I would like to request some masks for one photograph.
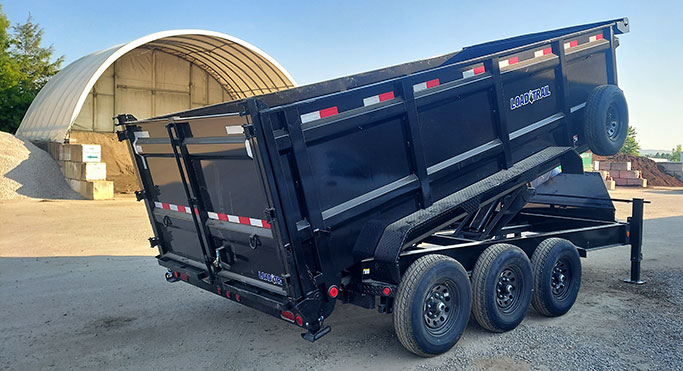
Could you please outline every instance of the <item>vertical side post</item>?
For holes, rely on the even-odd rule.
[[[497,129],[498,135],[503,147],[503,164],[505,169],[509,169],[513,165],[510,141],[507,115],[508,107],[504,99],[504,93],[502,77],[501,75],[498,57],[494,57],[489,61],[484,62],[486,69],[491,72],[494,84],[495,106],[497,117]]]
[[[401,89],[406,111],[406,118],[408,126],[408,132],[410,143],[410,152],[411,160],[415,169],[415,174],[418,178],[420,182],[421,203],[423,208],[427,208],[433,204],[428,173],[424,153],[420,122],[417,111],[413,88],[413,83],[411,79],[402,79]]]
[[[556,69],[556,75],[558,78],[558,86],[560,98],[559,107],[564,115],[563,121],[566,122],[562,129],[563,134],[562,135],[563,140],[566,145],[571,145],[572,143],[570,128],[571,124],[570,115],[571,114],[569,105],[570,99],[566,66],[567,68],[567,59],[564,46],[565,39],[560,39],[552,43],[553,50],[558,57],[559,63]]]
[[[641,198],[634,198],[632,205],[632,215],[629,219],[631,251],[631,269],[630,278],[623,281],[634,284],[643,284],[646,282],[641,279],[640,275],[641,271],[642,251],[643,217],[643,210],[644,200]]]

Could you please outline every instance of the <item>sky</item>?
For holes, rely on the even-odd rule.
[[[65,65],[84,55],[155,32],[172,29],[204,29],[227,33],[253,44],[274,58],[289,71],[299,84],[306,84],[452,52],[473,44],[534,32],[623,17],[629,17],[632,32],[620,36],[620,46],[617,50],[618,78],[629,104],[630,124],[636,128],[641,148],[669,150],[683,141],[683,74],[680,67],[683,56],[683,24],[679,19],[683,11],[683,1],[537,1],[446,1],[442,2],[410,1],[200,1],[103,0],[75,1],[0,0],[4,11],[12,23],[24,22],[30,13],[44,29],[44,43],[54,45],[56,56],[65,55]]]

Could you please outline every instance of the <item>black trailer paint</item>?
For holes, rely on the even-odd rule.
[[[120,140],[128,139],[143,190],[137,195],[145,201],[155,235],[150,241],[159,248],[159,263],[169,269],[168,281],[182,280],[307,328],[306,339],[315,340],[330,330],[322,324],[333,310],[336,299],[373,309],[379,296],[379,311],[391,313],[393,295],[406,268],[420,256],[437,252],[454,258],[470,271],[480,253],[495,242],[513,243],[531,256],[539,242],[551,236],[571,240],[585,257],[587,251],[630,243],[633,247],[633,282],[639,281],[643,200],[634,200],[634,216],[627,222],[614,221],[614,207],[599,177],[583,174],[578,154],[589,148],[583,133],[583,109],[593,87],[617,83],[615,59],[616,35],[629,31],[626,18],[522,36],[474,46],[453,54],[264,95],[140,121],[126,115],[119,116]],[[526,184],[560,164],[564,173],[534,190]]]

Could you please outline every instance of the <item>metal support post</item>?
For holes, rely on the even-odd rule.
[[[643,210],[644,200],[641,198],[634,198],[632,205],[632,215],[629,219],[630,231],[631,255],[631,271],[630,278],[623,281],[634,284],[643,284],[646,282],[641,279],[642,243],[643,231]]]

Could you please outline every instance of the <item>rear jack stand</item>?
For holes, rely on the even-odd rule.
[[[302,338],[311,342],[314,342],[330,332],[331,331],[331,327],[329,326],[325,326],[320,328],[316,331],[314,332],[309,331],[301,334]]]
[[[631,272],[630,279],[625,279],[624,282],[638,285],[646,283],[641,278],[642,245],[643,229],[643,208],[644,200],[640,198],[634,198],[632,206],[632,215],[629,219],[630,231],[631,253]]]

